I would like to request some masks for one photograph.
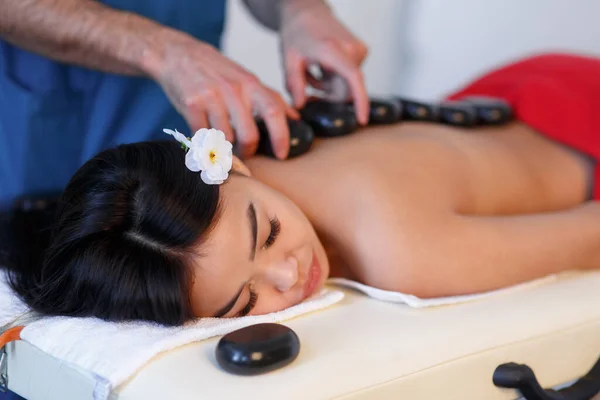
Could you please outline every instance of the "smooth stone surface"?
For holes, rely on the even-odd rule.
[[[475,109],[477,114],[478,124],[483,125],[501,125],[513,120],[513,111],[511,106],[504,100],[496,98],[481,96],[469,96],[460,100],[466,102],[473,106]]]
[[[230,333],[221,338],[216,349],[216,359],[220,366],[227,372],[242,375],[254,375],[266,373],[286,366],[296,359],[300,350],[300,341],[295,332],[286,326],[273,323],[264,323],[249,326]]]
[[[400,103],[402,110],[402,120],[413,121],[438,122],[439,108],[435,105],[399,97],[394,97],[394,100]]]
[[[380,97],[369,97],[369,118],[368,125],[382,125],[395,123],[401,121],[402,111],[402,104],[396,100]],[[355,109],[353,101],[349,101],[340,105],[355,115]]]
[[[467,127],[472,127],[477,125],[478,121],[477,112],[474,106],[465,102],[459,102],[450,101],[446,102],[442,102],[439,107],[439,114],[440,122],[454,126]]]
[[[288,154],[288,158],[293,158],[301,155],[309,151],[314,140],[315,135],[313,130],[308,124],[301,120],[296,120],[288,119],[288,127],[290,131],[290,146]],[[263,120],[259,120],[257,123],[260,137],[257,152],[258,154],[262,154],[274,158],[275,157],[270,138],[268,128]]]
[[[355,131],[358,127],[358,123],[354,112],[348,107],[346,103],[332,103],[322,100],[312,100],[307,102],[304,108],[299,111],[303,120],[313,128],[316,136],[323,137],[335,137],[347,135]]]
[[[369,124],[391,124],[400,121],[402,114],[402,103],[394,101],[376,98],[370,98],[370,105]]]

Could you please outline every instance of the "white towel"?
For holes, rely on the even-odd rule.
[[[154,324],[140,322],[122,323],[111,323],[91,318],[46,317],[27,324],[20,337],[46,353],[64,362],[72,364],[94,374],[97,380],[94,400],[106,400],[112,390],[133,375],[157,354],[190,343],[221,335],[252,324],[267,322],[280,322],[304,314],[325,308],[342,300],[343,292],[325,288],[321,293],[298,305],[276,313],[232,319],[203,319],[181,327],[165,327]],[[403,303],[411,307],[418,308],[459,303],[530,287],[554,280],[556,276],[550,276],[545,278],[499,290],[472,295],[428,299],[424,299],[408,294],[377,289],[354,281],[338,278],[330,278],[327,283],[355,289],[377,300],[395,303]],[[0,275],[0,326],[10,322],[29,310],[14,294]]]
[[[279,312],[265,315],[226,319],[208,318],[199,320],[180,327],[166,327],[146,322],[112,323],[93,318],[47,317],[28,323],[21,333],[21,338],[48,354],[64,362],[69,363],[92,373],[96,376],[97,382],[94,394],[94,400],[106,400],[113,389],[133,375],[150,360],[159,353],[193,342],[225,334],[243,327],[259,323],[272,322],[281,322],[301,315],[328,307],[342,300],[344,292],[325,289],[318,294],[302,303]],[[27,307],[17,298],[5,282],[4,276],[0,276],[0,326],[10,322],[27,311]]]
[[[328,283],[332,285],[337,285],[357,290],[375,299],[387,302],[396,303],[402,303],[414,308],[421,308],[462,303],[470,301],[473,301],[492,296],[510,293],[514,291],[533,287],[556,280],[557,275],[552,275],[542,278],[497,290],[467,295],[431,298],[420,298],[410,294],[399,292],[383,290],[354,281],[342,278],[329,278]]]
[[[6,276],[4,271],[0,270],[0,327],[1,327],[11,322],[28,311],[28,307],[16,296],[14,294],[8,285]]]

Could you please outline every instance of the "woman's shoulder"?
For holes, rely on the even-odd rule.
[[[453,147],[431,135],[423,135],[422,127],[415,125],[414,132],[408,123],[404,129],[402,124],[379,128],[366,128],[360,132],[345,137],[317,141],[311,151],[297,158],[282,162],[261,157],[250,161],[249,165],[256,178],[282,192],[300,205],[302,209],[327,208],[329,212],[342,213],[349,217],[355,213],[388,217],[396,214],[406,207],[424,209],[431,202],[445,202],[447,188],[452,186],[452,177],[462,175],[456,172],[458,165]]]

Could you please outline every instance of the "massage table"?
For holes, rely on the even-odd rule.
[[[596,362],[600,354],[600,272],[570,274],[550,283],[459,304],[417,309],[376,300],[353,290],[334,287],[345,292],[344,299],[330,307],[283,322],[298,334],[302,346],[297,359],[283,368],[263,375],[241,376],[224,372],[215,361],[215,350],[219,337],[186,345],[158,355],[129,380],[113,391],[111,399],[118,400],[258,398],[263,399],[471,399],[504,400],[520,398],[520,391],[494,386],[493,375],[499,365],[511,362],[529,365],[544,388],[564,386],[585,375]],[[87,372],[61,362],[20,339],[7,345],[7,372],[9,389],[28,399],[93,400],[94,378]]]

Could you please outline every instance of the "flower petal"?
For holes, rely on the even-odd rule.
[[[217,184],[221,184],[225,181],[216,179],[218,180],[213,179],[208,175],[207,171],[202,171],[201,174],[201,178],[204,182],[205,183],[211,185]]]
[[[217,151],[223,154],[224,155],[226,155],[232,151],[232,145],[230,142],[226,141],[220,141],[217,145],[216,147]]]
[[[220,157],[218,163],[221,165],[225,172],[229,172],[232,168],[233,160],[232,154],[228,154],[220,155]]]
[[[191,148],[192,145],[190,140],[186,138],[183,134],[177,131],[178,130],[163,129],[163,133],[164,132],[172,136],[179,142],[183,144],[189,148]]]
[[[232,167],[233,154],[232,153],[232,146],[230,142],[226,141],[220,143],[218,148],[216,149],[217,159],[217,163],[221,164],[224,169],[228,172]]]
[[[199,164],[202,170],[206,170],[212,166],[212,163],[210,159],[210,150],[203,147],[193,147],[194,157]]]
[[[228,172],[224,170],[222,166],[218,164],[215,164],[210,168],[206,170],[207,175],[210,179],[217,180],[223,180],[227,178],[228,174]]]
[[[206,184],[220,184],[227,179],[233,163],[232,144],[226,140],[224,132],[216,129],[209,129],[203,128],[196,131],[190,142],[190,149],[186,157],[186,164],[192,171],[201,171],[201,177]]]
[[[218,141],[223,142],[227,142],[226,137],[223,131],[215,129],[212,130],[215,131],[215,135]]]
[[[223,134],[222,133],[222,132],[215,129],[209,129],[211,130],[207,130],[206,134],[203,140],[203,147],[212,148],[214,149],[218,147],[220,143],[224,140],[224,133],[222,139],[219,133]]]
[[[202,167],[200,163],[198,162],[194,156],[194,152],[195,151],[191,150],[187,152],[185,160],[185,164],[187,168],[194,172],[198,172],[201,171]]]
[[[192,136],[191,141],[193,146],[198,148],[203,147],[204,144],[203,144],[208,132],[208,129],[203,128],[198,130],[197,130],[195,134]]]

